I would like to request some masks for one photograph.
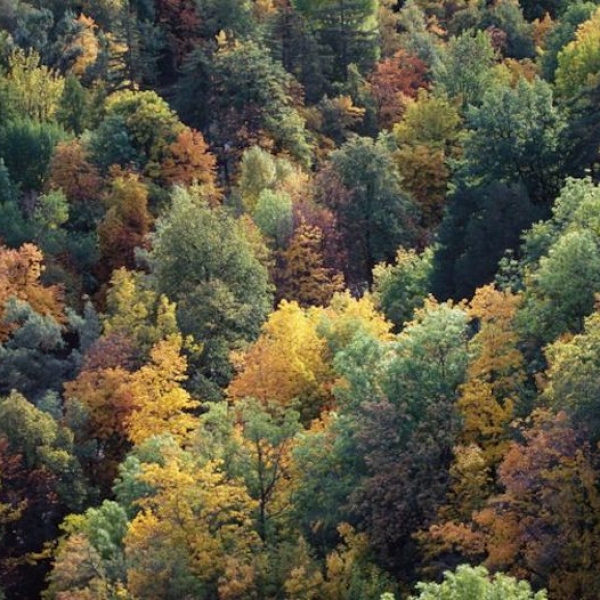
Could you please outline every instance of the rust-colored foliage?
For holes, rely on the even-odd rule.
[[[377,64],[369,79],[377,113],[378,125],[383,129],[389,129],[396,123],[400,121],[406,107],[407,99],[416,98],[419,90],[428,87],[427,78],[427,66],[423,61],[403,50],[399,50],[391,57],[384,59]]]
[[[96,201],[100,202],[100,193],[102,186],[102,179],[96,167],[88,161],[87,153],[78,139],[61,142],[56,147],[49,166],[49,189],[62,189],[70,203],[80,203]]]
[[[196,45],[199,35],[200,19],[196,7],[196,3],[192,0],[155,0],[156,20],[166,31],[166,35],[173,57],[174,68],[180,67],[185,57]]]
[[[177,135],[176,140],[166,147],[162,161],[161,172],[162,178],[167,185],[179,184],[189,186],[196,183],[202,187],[210,197],[218,196],[216,188],[216,159],[210,152],[208,146],[201,133],[193,129],[186,128]]]
[[[4,341],[10,333],[11,327],[3,323],[3,319],[7,301],[12,297],[28,302],[35,311],[43,315],[54,317],[58,321],[62,323],[65,319],[63,310],[62,291],[58,286],[44,286],[40,279],[43,269],[43,254],[34,244],[24,244],[18,249],[10,249],[0,245],[0,342]]]
[[[130,269],[135,269],[135,248],[142,248],[146,246],[146,237],[150,229],[151,217],[148,211],[148,192],[146,187],[134,174],[118,175],[112,183],[111,190],[106,199],[108,210],[103,220],[98,227],[100,258],[98,270],[101,281],[107,281],[115,269],[122,267]]]

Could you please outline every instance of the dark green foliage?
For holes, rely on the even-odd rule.
[[[374,64],[379,55],[379,43],[377,27],[377,0],[352,0],[348,2],[341,0],[293,0],[293,6],[307,19],[310,29],[314,32],[322,47],[322,53],[330,60],[329,75],[332,81],[346,81],[350,64],[359,65],[363,73]]]
[[[0,394],[7,394],[14,389],[36,402],[49,391],[61,391],[63,382],[73,375],[73,364],[63,338],[63,328],[50,316],[44,316],[33,311],[29,304],[12,299],[9,301],[4,321],[18,326],[7,341],[0,345]]]
[[[498,29],[505,37],[500,50],[504,56],[517,59],[532,58],[536,56],[532,34],[532,25],[524,19],[522,8],[518,3],[507,0],[498,2],[487,11],[479,24],[479,28],[489,30]]]
[[[350,259],[350,280],[359,285],[372,282],[372,272],[376,263],[392,261],[399,246],[404,245],[409,246],[416,240],[416,225],[418,211],[412,199],[402,190],[400,178],[396,170],[387,140],[382,138],[376,142],[369,138],[356,136],[331,154],[331,163],[329,169],[323,172],[319,193],[337,216],[339,224]]]
[[[19,119],[7,123],[0,127],[0,155],[3,159],[12,180],[24,191],[40,191],[44,183],[49,162],[53,151],[58,142],[66,139],[67,135],[62,127],[55,123],[36,122],[28,119]]]
[[[63,93],[56,116],[58,122],[68,131],[76,135],[80,135],[82,133],[89,121],[89,92],[81,85],[80,80],[73,76],[68,76],[65,81],[65,85]]]
[[[439,59],[434,62],[432,70],[433,80],[435,88],[453,98],[459,99],[465,109],[470,105],[480,105],[484,95],[492,84],[495,78],[492,68],[495,63],[496,53],[492,45],[490,36],[487,32],[477,31],[468,31],[451,39],[440,55]]]
[[[470,298],[476,288],[492,280],[498,268],[498,263],[506,250],[519,248],[521,232],[540,216],[540,211],[533,206],[525,190],[519,186],[510,186],[497,183],[486,186],[470,188],[462,186],[456,190],[449,200],[439,234],[439,246],[436,250],[433,261],[432,292],[437,298]]]
[[[533,203],[549,205],[557,195],[563,174],[561,143],[565,125],[564,118],[553,104],[552,89],[546,82],[536,79],[530,83],[521,77],[515,88],[501,84],[490,87],[483,95],[480,108],[472,107],[467,114],[467,126],[469,130],[464,142],[464,158],[460,174],[479,185],[500,182],[523,185]]]

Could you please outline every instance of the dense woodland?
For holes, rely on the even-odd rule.
[[[13,600],[596,600],[600,595],[600,57],[600,0],[0,0],[0,597]]]

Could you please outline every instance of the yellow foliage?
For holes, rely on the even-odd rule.
[[[38,121],[50,121],[55,117],[64,88],[64,79],[56,72],[41,64],[41,59],[39,54],[33,50],[25,51],[17,47],[8,58],[9,70],[7,77],[11,92],[14,96],[12,103],[25,116]]]
[[[243,369],[228,387],[228,395],[233,398],[254,397],[264,403],[274,400],[288,407],[296,400],[300,401],[300,410],[305,408],[315,416],[330,400],[329,384],[332,377],[331,367],[326,360],[326,342],[317,334],[317,324],[320,311],[316,309],[304,310],[295,302],[282,301],[277,310],[273,312],[264,326],[261,336],[246,355]]]
[[[167,339],[158,342],[151,351],[151,362],[132,375],[129,388],[133,399],[133,408],[127,419],[127,435],[134,444],[140,444],[150,436],[169,433],[179,440],[185,439],[188,433],[197,426],[197,420],[189,411],[197,407],[199,403],[193,400],[187,391],[180,385],[186,378],[187,361],[181,354],[182,339],[180,334],[172,334]]]
[[[210,462],[202,466],[195,464],[190,456],[178,450],[173,450],[165,458],[165,465],[144,464],[141,479],[155,490],[154,495],[139,500],[142,510],[132,522],[125,540],[125,548],[130,566],[128,573],[129,591],[136,597],[152,600],[164,598],[178,568],[180,576],[182,567],[197,580],[219,592],[219,598],[235,598],[247,593],[254,581],[253,554],[260,544],[253,529],[251,515],[257,506],[240,482],[226,479],[216,463]]]

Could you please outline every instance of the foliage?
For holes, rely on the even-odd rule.
[[[421,582],[417,584],[419,596],[412,596],[410,600],[459,600],[467,597],[480,598],[484,600],[504,599],[509,600],[545,600],[547,596],[544,591],[534,593],[528,583],[524,581],[520,581],[500,573],[491,576],[484,567],[472,567],[468,565],[461,565],[453,572],[446,572],[442,584]]]
[[[242,342],[247,342],[257,337],[269,310],[271,301],[271,291],[265,267],[257,260],[240,224],[222,209],[211,209],[182,188],[176,188],[169,212],[158,221],[151,254],[159,291],[177,303],[178,326],[185,335],[191,334],[197,342],[203,345],[198,374],[210,384],[223,385],[228,382],[231,372],[227,354]]]

